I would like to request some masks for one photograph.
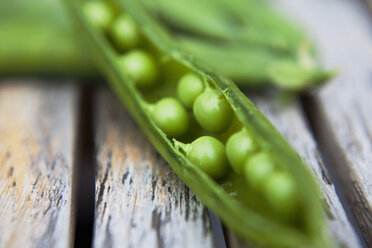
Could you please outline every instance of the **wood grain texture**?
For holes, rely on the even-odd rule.
[[[68,85],[52,85],[48,82],[41,83],[29,81],[23,83],[19,81],[13,82],[8,80],[1,82],[0,87],[0,247],[69,247],[71,243],[72,222],[71,213],[71,191],[72,165],[75,131],[75,125],[76,113],[75,109],[77,96],[75,87]]]
[[[98,91],[95,100],[95,127],[98,170],[96,182],[96,210],[94,230],[94,247],[213,247],[213,238],[207,209],[199,200],[177,177],[166,162],[162,159],[142,133],[116,97],[105,89]]]
[[[319,135],[320,142],[324,143],[323,150],[329,156],[334,173],[339,179],[341,187],[349,203],[351,209],[368,245],[372,247],[372,113],[372,86],[371,82],[372,60],[372,20],[365,5],[362,1],[346,0],[311,0],[307,1],[289,0],[278,0],[278,5],[292,16],[309,31],[314,40],[318,45],[322,63],[330,68],[339,68],[340,72],[338,76],[322,89],[309,107],[309,111],[314,111],[313,117],[313,123]]]
[[[342,247],[361,247],[359,240],[348,219],[337,195],[333,184],[328,175],[313,137],[308,127],[300,104],[296,101],[287,104],[281,103],[271,92],[264,95],[247,95],[255,104],[276,127],[297,151],[310,167],[317,179],[323,192],[323,205],[328,217],[328,229],[334,240]],[[229,235],[230,247],[251,247],[235,237],[230,232]]]

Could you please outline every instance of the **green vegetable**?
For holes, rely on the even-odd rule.
[[[260,0],[181,0],[177,1],[169,0],[141,0],[142,4],[151,11],[158,20],[173,36],[182,47],[223,75],[230,77],[242,86],[261,86],[269,84],[275,85],[282,89],[292,91],[300,91],[319,86],[335,74],[323,69],[316,62],[315,49],[307,36],[295,25],[280,15],[264,1]],[[272,73],[271,67],[288,60],[293,66],[280,71],[280,75]],[[311,65],[304,63],[303,57],[307,57],[307,61],[311,61]]]
[[[203,82],[202,81],[198,76],[193,73],[190,73],[185,75],[179,80],[177,90],[177,95],[180,100],[186,107],[191,108],[193,107],[193,104],[196,98],[203,92],[204,88]]]
[[[296,193],[296,186],[293,180],[287,173],[281,172],[277,172],[272,174],[263,182],[265,183],[264,188],[266,197],[271,206],[283,216],[287,216],[296,211],[297,203],[298,205]]]
[[[74,30],[65,10],[60,2],[56,0],[13,0],[9,1],[0,1],[0,75],[4,76],[15,75],[51,75],[78,76],[97,75],[97,71],[93,67],[89,57],[76,41],[80,39],[79,33]]]
[[[187,132],[189,125],[189,118],[186,111],[180,103],[176,99],[172,98],[163,98],[157,102],[154,106],[152,111],[154,120],[156,124],[163,131],[170,137],[179,137],[183,135]]]
[[[142,0],[142,4],[162,23],[182,47],[207,64],[214,70],[233,79],[242,87],[259,87],[274,85],[283,90],[298,92],[319,86],[336,73],[324,70],[317,64],[314,49],[309,40],[297,27],[280,15],[264,1],[254,0]],[[79,33],[75,33],[64,10],[56,0],[14,0],[0,2],[0,32],[2,36],[0,43],[0,75],[9,74],[96,75],[97,71],[91,64],[89,55],[84,53],[84,46],[79,47],[81,40]],[[105,32],[109,33],[119,52],[123,52],[136,46],[142,41],[137,29],[130,17],[124,13],[119,16],[112,10],[112,6],[101,2],[92,1],[83,9],[90,19]],[[28,39],[24,42],[25,34]]]
[[[334,71],[323,72],[315,68],[311,65],[300,65],[289,60],[284,60],[272,64],[268,70],[270,77],[276,82],[278,86],[285,88],[289,90],[296,91],[310,86],[308,82],[311,82],[313,86],[322,84],[327,80],[335,75]]]
[[[153,58],[150,54],[145,51],[139,50],[133,50],[126,54],[120,58],[120,62],[122,69],[126,71],[132,78],[136,85],[143,87],[148,87],[154,84],[157,79],[158,69],[156,68],[156,64]]]
[[[228,160],[232,167],[237,173],[241,173],[245,162],[247,159],[257,148],[256,144],[252,137],[248,132],[247,130],[243,129],[242,130],[232,135],[228,140],[226,144],[226,152]]]
[[[273,126],[238,89],[230,80],[209,70],[189,54],[181,50],[175,41],[139,4],[137,0],[113,0],[113,6],[117,6],[116,12],[129,14],[136,23],[144,40],[135,50],[142,50],[151,55],[157,62],[158,80],[149,88],[145,89],[136,84],[129,70],[123,70],[121,59],[115,47],[104,33],[99,31],[83,14],[83,1],[66,0],[80,31],[84,36],[95,57],[95,62],[154,146],[169,164],[182,181],[209,207],[218,214],[226,225],[247,240],[266,247],[332,247],[332,243],[324,235],[324,214],[320,202],[319,190],[315,181],[303,161]],[[151,104],[166,101],[170,98],[177,96],[177,81],[188,73],[193,73],[200,77],[206,88],[193,104],[194,109],[200,108],[216,122],[230,122],[223,125],[226,129],[220,134],[211,134],[210,129],[221,131],[219,124],[196,125],[194,119],[199,122],[195,112],[187,112],[190,118],[189,129],[186,134],[172,139],[165,133],[161,116],[158,120]],[[254,190],[243,172],[237,173],[229,169],[224,143],[233,135],[243,129],[248,130],[257,148],[246,156],[247,161],[257,153],[267,154],[275,166],[275,173],[285,173],[296,188],[294,196],[285,192],[291,192],[290,182],[286,187],[285,180],[269,178],[263,182],[262,190]],[[219,111],[197,102],[204,94],[210,94],[210,99],[227,107],[222,107],[218,104],[211,106],[218,106]],[[289,201],[293,200],[293,211],[283,211],[288,207],[281,207],[285,198]],[[277,185],[282,190],[268,194],[272,185]],[[164,107],[160,106],[161,111],[168,109],[169,104]],[[177,107],[176,116],[182,112]],[[226,117],[227,121],[219,116],[221,114]],[[170,105],[174,107],[174,99]]]
[[[84,6],[84,10],[83,10],[85,14],[92,24],[93,25],[94,25],[99,29],[103,31],[107,31],[109,28],[113,19],[114,14],[110,7],[106,2],[102,1],[88,1]]]
[[[158,16],[163,25],[169,26],[176,29],[177,33],[196,34],[201,37],[206,37],[226,41],[231,41],[253,45],[264,45],[274,49],[291,51],[296,50],[302,40],[307,38],[298,29],[274,11],[266,4],[259,0],[181,0],[177,1],[167,0],[141,0],[143,4],[153,13]]]
[[[274,171],[275,167],[268,153],[258,153],[249,158],[248,158],[244,164],[244,174],[248,182],[251,186],[257,190],[259,190],[262,188],[262,184],[266,181],[270,175]]]
[[[187,158],[188,158],[205,172],[212,177],[217,179],[225,176],[229,168],[227,160],[225,153],[225,148],[223,144],[217,139],[209,136],[203,136],[198,138],[185,148]]]
[[[315,59],[307,54],[308,50],[306,47],[299,51],[304,50],[305,56],[293,56],[287,53],[278,53],[263,47],[253,47],[232,43],[223,43],[221,44],[198,38],[179,37],[177,41],[187,51],[195,55],[202,61],[209,65],[215,70],[234,79],[241,85],[256,87],[273,84],[285,90],[296,91],[306,90],[321,85],[336,74],[332,71],[326,71],[315,63]]]
[[[230,105],[222,94],[220,95],[215,91],[208,88],[203,93],[197,97],[193,105],[193,112],[198,123],[206,130],[215,133],[220,133],[226,130],[230,125],[232,121],[233,117],[233,112]]]
[[[121,50],[121,51],[125,51],[131,48],[133,48],[139,45],[141,37],[140,38],[140,33],[135,23],[130,16],[126,15],[122,15],[118,17],[117,17],[112,24],[110,30],[111,36],[117,48]]]

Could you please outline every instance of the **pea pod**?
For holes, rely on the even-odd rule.
[[[276,52],[263,47],[255,47],[233,44],[221,44],[196,38],[190,38],[185,36],[181,36],[176,39],[182,48],[198,57],[202,61],[210,65],[214,70],[229,76],[241,85],[256,87],[265,85],[274,84],[282,89],[290,91],[300,91],[310,89],[324,83],[330,78],[334,76],[334,71],[325,71],[315,63],[313,58],[309,56],[308,51],[304,51],[306,47],[302,48],[303,54],[300,58],[295,58],[289,54]]]
[[[278,14],[266,4],[259,0],[233,0],[229,1],[223,0],[182,0],[178,1],[166,0],[142,0],[142,3],[166,25],[177,29],[177,32],[186,33],[197,34],[202,37],[208,36],[210,38],[225,40],[232,40],[235,42],[254,45],[263,45],[275,49],[287,51],[294,54],[303,40],[307,39],[302,32]]]
[[[83,53],[78,43],[78,35],[73,29],[70,21],[61,3],[56,0],[36,0],[32,1],[22,0],[14,0],[10,1],[0,1],[0,31],[1,35],[0,44],[0,75],[40,74],[55,75],[95,75],[93,68],[87,55]]]
[[[65,0],[97,64],[113,88],[154,146],[169,164],[181,180],[190,187],[204,203],[220,216],[224,223],[244,238],[259,245],[274,247],[333,247],[325,234],[324,225],[325,218],[320,202],[319,190],[314,179],[301,159],[280,134],[255,106],[243,95],[232,81],[211,71],[191,55],[182,51],[164,29],[134,0],[112,0],[112,7],[119,17],[124,14],[131,17],[141,31],[142,43],[138,48],[153,58],[154,62],[152,66],[157,69],[158,75],[144,88],[132,74],[132,69],[121,63],[121,58],[129,54],[134,50],[128,50],[123,54],[117,50],[103,30],[94,25],[84,12],[85,1]],[[214,123],[200,124],[193,111],[180,105],[181,101],[177,100],[177,82],[190,72],[200,78],[203,83],[204,92],[212,91],[217,95],[216,106],[220,106],[218,102],[224,102],[221,112],[212,108],[212,113],[225,115],[226,103],[232,112],[230,126],[216,129],[212,128]],[[274,166],[266,170],[267,177],[263,178],[261,172],[257,172],[262,184],[258,186],[252,187],[254,175],[249,174],[252,169],[242,169],[240,173],[232,170],[228,161],[233,156],[227,148],[225,152],[225,143],[242,129],[252,136],[257,154],[264,153]],[[246,164],[264,163],[262,159],[254,159],[250,151],[242,161]],[[200,93],[193,103],[193,109],[200,107],[197,99],[204,93]],[[162,122],[163,118],[168,118],[170,122]],[[154,68],[142,71],[146,74]],[[182,123],[187,123],[188,127],[183,128]],[[142,67],[142,63],[137,63],[137,67]],[[173,121],[179,126],[170,125]],[[279,188],[272,192],[271,188]]]
[[[172,1],[164,0],[150,1],[142,0],[143,4],[149,8],[153,15],[160,15],[172,21],[185,30],[181,31],[182,36],[177,35],[181,30],[172,33],[175,39],[187,50],[211,66],[215,70],[234,79],[241,87],[260,87],[273,84],[282,89],[293,91],[300,91],[315,87],[325,82],[334,73],[325,71],[315,64],[303,64],[303,53],[307,56],[308,60],[315,61],[313,47],[303,50],[303,42],[309,40],[299,30],[268,6],[260,1],[250,0],[242,4],[241,0],[219,1],[210,0],[196,1]],[[4,37],[0,41],[0,75],[38,74],[59,75],[96,75],[96,71],[92,66],[89,58],[83,51],[79,45],[79,35],[73,32],[71,24],[64,10],[57,1],[36,0],[31,2],[22,0],[0,2],[0,31]],[[128,30],[133,37],[118,49],[123,49],[138,42],[135,30]],[[110,32],[127,23],[124,17],[112,25]],[[117,36],[113,42],[117,43],[121,41],[123,37]],[[22,42],[25,34],[29,42]],[[197,33],[196,37],[191,36],[187,33]],[[197,4],[199,8],[193,8]]]
[[[315,49],[309,38],[294,25],[287,20],[266,3],[260,0],[182,0],[178,1],[166,0],[142,0],[143,5],[150,9],[152,14],[158,18],[164,26],[170,30],[173,36],[182,46],[199,59],[210,65],[213,69],[235,80],[237,84],[244,86],[261,86],[269,83],[277,86],[282,89],[290,91],[301,91],[318,86],[334,75],[334,72],[324,70],[317,64],[316,59]]]

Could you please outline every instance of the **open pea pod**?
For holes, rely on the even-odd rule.
[[[211,71],[192,56],[182,51],[156,21],[134,0],[99,1],[87,1],[65,0],[76,22],[77,26],[92,54],[96,63],[146,135],[182,181],[210,208],[221,217],[224,223],[242,237],[259,245],[267,247],[332,247],[324,227],[325,218],[320,202],[320,192],[314,179],[301,158],[257,108],[243,95],[232,81]]]

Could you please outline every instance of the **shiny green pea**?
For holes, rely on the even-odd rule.
[[[251,136],[246,129],[242,129],[242,130],[232,135],[228,140],[226,144],[226,153],[228,160],[232,167],[237,173],[241,173],[244,164],[247,158],[247,157],[251,155],[253,151],[255,151],[257,147],[255,142]]]
[[[202,93],[204,89],[204,85],[202,79],[193,73],[188,73],[181,78],[178,83],[177,90],[177,95],[180,100],[183,104],[185,106],[188,108],[192,108],[194,102],[197,97]]]
[[[208,136],[202,136],[192,142],[187,150],[186,155],[189,159],[202,169],[205,172],[212,177],[216,179],[223,177],[227,172],[229,167],[225,153],[225,149],[223,144],[215,138]]]
[[[220,133],[226,130],[230,125],[232,121],[233,117],[233,112],[229,104],[223,95],[218,95],[216,91],[210,89],[206,89],[202,94],[197,97],[193,105],[193,109],[194,115],[197,121],[201,127],[208,131],[215,133]]]
[[[244,164],[243,172],[245,177],[248,182],[253,188],[257,190],[261,190],[263,186],[263,184],[267,179],[274,171],[275,167],[269,155],[265,153],[261,152],[261,153],[256,154],[249,158],[247,160]]]
[[[100,29],[100,30],[107,31],[112,21],[114,16],[113,12],[111,8],[106,2],[102,1],[90,1],[85,3],[83,9],[84,13],[92,24],[96,27]]]
[[[133,19],[129,16],[125,14],[123,14],[116,18],[112,24],[110,28],[110,32],[112,39],[116,46],[118,48],[123,51],[136,47],[140,42],[141,36],[137,26]]]
[[[167,136],[172,137],[179,137],[183,136],[187,132],[189,125],[189,118],[186,111],[182,105],[181,105],[177,99],[169,97],[159,100],[154,106],[152,112],[153,117],[156,124]]]
[[[153,58],[149,53],[142,50],[137,49],[131,51],[122,57],[120,60],[122,67],[133,79],[137,86],[146,88],[155,84],[156,82],[158,74],[158,70],[155,62]]]
[[[295,211],[298,203],[296,194],[297,194],[296,190],[296,186],[294,181],[291,176],[284,172],[275,172],[270,175],[265,181],[264,188],[264,193],[267,200],[272,207],[279,213],[286,216],[294,213],[292,212]]]

